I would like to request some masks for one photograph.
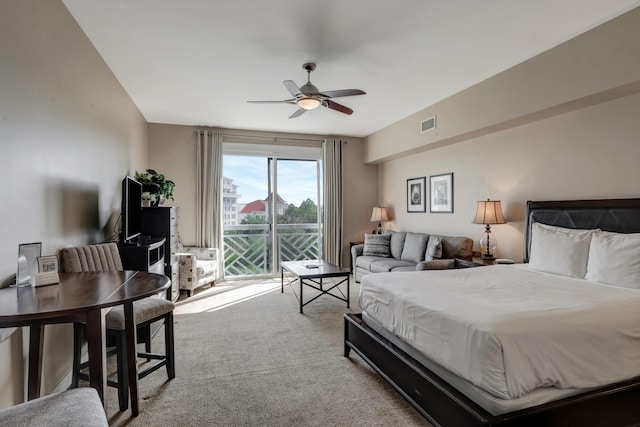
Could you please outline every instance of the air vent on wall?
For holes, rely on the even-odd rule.
[[[430,118],[422,121],[421,124],[421,132],[424,133],[432,130],[435,129],[436,125],[436,116],[434,116]]]

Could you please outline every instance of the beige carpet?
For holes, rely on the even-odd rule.
[[[349,358],[343,357],[343,313],[348,311],[345,303],[324,295],[307,306],[303,315],[299,314],[298,304],[291,288],[285,288],[285,294],[280,293],[279,281],[227,282],[205,290],[179,302],[175,312],[176,379],[167,381],[164,368],[140,381],[140,416],[130,418],[130,411],[119,413],[115,389],[110,388],[107,396],[109,423],[115,426],[422,426],[430,425],[394,390],[353,352]],[[351,311],[359,311],[356,303],[358,287],[352,286]],[[164,335],[159,332],[154,340],[154,349],[162,349]],[[305,297],[312,296],[305,287]]]

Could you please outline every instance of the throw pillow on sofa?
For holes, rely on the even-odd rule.
[[[425,254],[425,261],[433,260],[435,259],[442,258],[442,242],[440,238],[436,236],[430,236],[427,246]]]
[[[391,257],[396,259],[400,259],[402,255],[403,248],[406,235],[406,232],[399,232],[391,230],[388,230],[384,233],[391,236],[390,247]]]
[[[387,234],[365,234],[363,253],[364,256],[391,257],[390,249],[390,245],[391,235]]]
[[[411,262],[417,263],[424,260],[425,251],[429,237],[429,235],[422,233],[407,232],[401,257],[401,260]]]

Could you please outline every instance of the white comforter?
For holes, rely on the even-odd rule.
[[[362,280],[359,301],[361,308],[384,327],[435,362],[499,398],[508,399],[519,397],[539,387],[586,388],[599,386],[640,375],[640,291],[536,272],[521,266],[498,266],[439,271],[381,273],[366,275]]]

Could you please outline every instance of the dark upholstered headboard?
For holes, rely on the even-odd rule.
[[[640,232],[640,199],[603,199],[598,200],[548,201],[528,201],[526,206],[525,229],[525,263],[529,260],[531,229],[532,224],[536,222],[568,228],[579,229],[592,229],[597,228],[607,231],[625,233],[631,233]]]

